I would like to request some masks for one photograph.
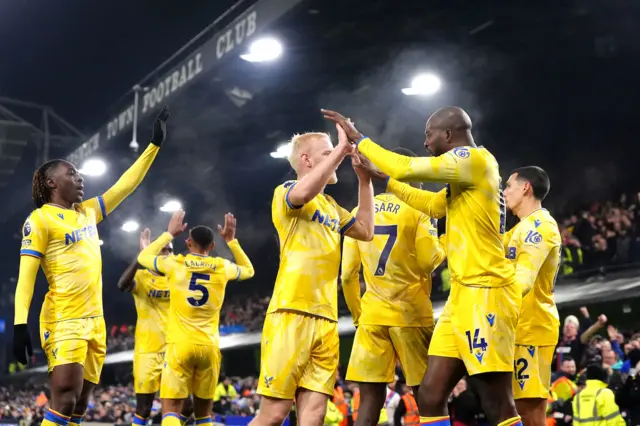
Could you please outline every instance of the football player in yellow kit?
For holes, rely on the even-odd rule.
[[[100,196],[83,201],[84,192],[83,179],[73,164],[63,160],[51,160],[42,165],[34,174],[32,196],[36,208],[24,223],[19,274],[15,297],[14,354],[20,363],[27,364],[26,354],[32,354],[31,340],[26,326],[38,268],[42,267],[49,284],[49,290],[45,297],[40,316],[40,339],[48,361],[49,383],[51,392],[50,405],[42,424],[48,426],[55,425],[79,424],[86,410],[90,393],[99,380],[106,352],[106,333],[103,315],[100,243],[96,225],[104,219],[141,183],[166,137],[166,122],[169,115],[168,108],[164,107],[154,123],[151,143],[136,161],[113,186]]]
[[[444,252],[439,244],[436,232],[428,216],[410,207],[392,194],[382,193],[375,196],[375,236],[372,242],[363,242],[346,237],[344,241],[341,276],[344,296],[357,328],[346,377],[350,381],[357,382],[360,390],[360,403],[356,425],[377,425],[381,410],[385,404],[387,384],[394,381],[396,361],[400,361],[408,385],[413,387],[415,395],[427,368],[428,351],[434,325],[433,312],[430,298],[431,288],[431,273],[444,259]],[[366,290],[361,299],[359,273],[362,264]],[[395,152],[410,156],[416,156],[410,151],[396,148]],[[414,187],[421,188],[421,183],[412,183]]]
[[[559,334],[560,321],[553,295],[554,287],[561,260],[561,238],[557,223],[547,210],[542,207],[541,203],[549,192],[550,184],[547,173],[539,167],[529,166],[514,170],[507,182],[504,194],[506,205],[521,221],[505,236],[506,257],[515,263],[517,282],[531,289],[522,300],[521,312],[516,331],[515,362],[514,366],[513,389],[517,409],[522,418],[524,426],[544,426],[546,422],[546,404],[550,386],[552,361]]]
[[[140,425],[147,425],[150,415],[155,395],[160,389],[160,382],[164,359],[166,344],[166,334],[169,311],[169,289],[165,276],[152,270],[142,268],[136,257],[135,261],[125,270],[118,283],[118,288],[122,291],[128,291],[133,295],[137,314],[133,365],[134,387],[136,394],[136,409],[133,420],[133,424]],[[150,244],[150,231],[147,227],[140,235],[140,247],[141,251]],[[184,424],[191,413],[189,399],[180,417]],[[173,254],[173,245],[170,243],[161,250],[160,255],[167,256]]]
[[[225,215],[225,227],[218,226],[219,233],[227,243],[237,264],[219,257],[208,256],[214,246],[214,234],[211,228],[204,226],[196,226],[190,230],[186,242],[189,254],[167,257],[160,255],[162,249],[187,227],[183,224],[184,210],[173,214],[166,232],[142,251],[138,257],[138,262],[144,267],[166,276],[170,295],[169,319],[166,337],[167,345],[164,368],[162,372],[160,396],[162,400],[162,425],[167,426],[181,426],[180,414],[185,401],[192,393],[196,425],[212,425],[211,415],[214,395],[219,374],[221,357],[219,346],[219,318],[227,283],[231,280],[246,280],[254,276],[253,266],[235,238],[236,220],[232,214]]]
[[[447,408],[447,400],[456,383],[467,373],[479,393],[484,413],[491,425],[509,426],[522,424],[516,410],[512,392],[513,348],[523,289],[516,283],[514,269],[504,254],[503,240],[506,212],[497,161],[487,149],[475,146],[469,116],[461,108],[450,107],[437,110],[427,121],[425,147],[435,156],[420,158],[406,157],[386,150],[358,131],[353,124],[336,112],[323,110],[324,117],[341,125],[352,142],[357,143],[358,151],[390,178],[387,189],[409,205],[434,218],[446,217],[446,250],[451,277],[451,291],[443,312],[439,318],[429,348],[428,369],[420,387],[418,399],[422,424],[445,426],[450,424]],[[446,183],[446,189],[436,193],[419,190],[396,180],[404,181],[429,181]]]
[[[264,324],[261,346],[261,368],[258,391],[262,396],[261,409],[250,425],[281,425],[290,411],[295,397],[299,425],[323,426],[328,398],[333,395],[336,372],[338,367],[337,284],[340,265],[341,236],[345,235],[360,240],[371,240],[373,236],[373,191],[369,173],[354,163],[359,182],[359,209],[355,217],[324,193],[325,185],[337,183],[336,169],[354,149],[339,128],[339,142],[334,149],[328,134],[310,133],[294,136],[289,160],[299,179],[276,187],[272,204],[272,218],[278,233],[280,244],[280,264],[273,294]]]

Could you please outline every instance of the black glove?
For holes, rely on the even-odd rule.
[[[154,122],[151,140],[151,143],[159,147],[160,147],[165,140],[167,132],[166,129],[166,123],[170,115],[169,111],[168,106],[164,106],[158,115]]]
[[[33,349],[30,335],[26,324],[14,324],[13,349],[13,353],[16,359],[20,364],[24,365],[28,364],[27,354],[30,358],[33,354]]]

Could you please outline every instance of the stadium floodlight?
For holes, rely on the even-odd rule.
[[[127,220],[122,226],[122,230],[126,232],[134,232],[139,229],[139,223],[134,220]]]
[[[171,201],[167,201],[164,205],[160,207],[160,211],[165,212],[173,213],[181,209],[182,207],[181,203],[179,201],[175,200],[169,200]]]
[[[106,163],[102,160],[97,158],[93,158],[85,161],[79,171],[82,174],[86,176],[96,177],[101,176],[105,173],[107,168]]]
[[[417,76],[412,80],[411,87],[402,89],[402,93],[409,96],[422,95],[427,96],[432,95],[436,93],[440,90],[442,84],[440,78],[433,74],[422,74]]]
[[[250,62],[263,62],[275,60],[280,57],[283,51],[283,46],[279,41],[273,38],[261,38],[252,43],[249,47],[248,53],[240,55],[241,58]]]
[[[104,242],[101,238],[99,241],[100,246],[101,246],[105,243]]]
[[[289,142],[290,143],[283,144],[279,146],[276,150],[276,151],[271,152],[270,155],[273,158],[277,158],[279,159],[284,158],[288,158],[291,152],[291,143]]]

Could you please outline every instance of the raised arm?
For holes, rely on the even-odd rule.
[[[392,193],[408,205],[430,217],[436,219],[440,219],[446,215],[447,201],[447,192],[446,188],[436,193],[412,187],[411,185],[389,178],[387,185],[387,191]]]
[[[407,157],[385,149],[374,142],[368,136],[357,142],[357,150],[370,160],[380,170],[394,179],[401,181],[424,181],[472,184],[472,163],[469,158],[470,154],[468,147],[459,147],[437,157]]]
[[[169,263],[173,260],[165,256],[159,256],[159,254],[165,246],[173,240],[173,235],[169,232],[165,232],[150,244],[143,250],[138,254],[137,262],[143,267],[165,275],[170,267]]]
[[[168,107],[164,107],[156,119],[154,123],[153,133],[151,142],[130,168],[122,175],[119,180],[101,196],[87,200],[84,204],[91,204],[94,209],[101,212],[100,220],[104,219],[110,213],[126,198],[136,189],[143,180],[157,155],[162,144],[166,136],[166,121],[169,116]]]
[[[138,263],[137,257],[125,270],[121,276],[117,284],[119,291],[125,291],[130,292],[133,290],[135,283],[135,276],[138,270],[139,270],[143,267]],[[140,235],[140,251],[144,250],[150,243],[150,231],[147,227]]]
[[[333,174],[344,159],[344,157],[354,150],[347,140],[339,140],[338,144],[328,156],[325,160],[318,164],[307,174],[289,189],[287,196],[287,201],[292,208],[299,208],[311,201],[324,189]]]
[[[354,224],[350,228],[345,231],[345,235],[360,241],[372,241],[374,234],[374,211],[373,202],[374,198],[373,187],[370,175],[365,168],[360,166],[358,158],[354,156],[352,159],[352,164],[358,177],[359,186],[357,211]]]
[[[357,241],[353,238],[345,237],[343,245],[342,263],[341,270],[341,277],[342,289],[347,306],[352,315],[355,326],[358,326],[359,320],[361,313],[361,298],[359,274],[361,267],[361,257]]]
[[[221,236],[226,242],[234,258],[235,263],[227,261],[225,264],[225,268],[228,280],[238,280],[240,281],[249,279],[254,276],[254,269],[250,260],[241,247],[238,241],[235,237],[237,222],[233,214],[227,213],[225,216],[225,221],[224,228],[220,225],[218,225],[218,231]]]

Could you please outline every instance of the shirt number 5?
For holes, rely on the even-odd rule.
[[[191,278],[189,285],[189,291],[198,291],[202,293],[202,297],[198,299],[192,297],[186,298],[190,305],[197,307],[202,306],[208,301],[209,297],[209,292],[207,288],[203,285],[197,283],[198,280],[205,281],[210,281],[210,274],[192,273]]]

